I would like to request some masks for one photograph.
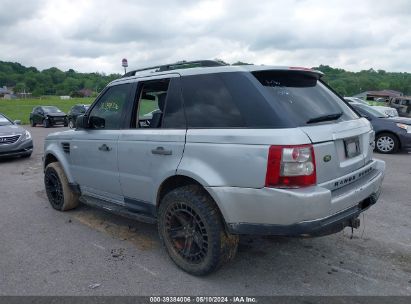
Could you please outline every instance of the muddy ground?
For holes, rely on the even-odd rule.
[[[403,153],[395,155],[375,155],[387,162],[387,172],[380,201],[361,218],[362,226],[352,234],[349,228],[335,235],[312,239],[292,239],[268,237],[242,237],[236,259],[214,274],[201,278],[191,276],[178,269],[171,261],[161,246],[155,226],[136,222],[84,206],[70,212],[60,213],[50,207],[45,194],[41,161],[44,138],[48,132],[56,131],[62,128],[45,129],[38,127],[28,129],[32,132],[36,147],[31,159],[0,160],[0,295],[239,295],[411,295],[411,154]]]

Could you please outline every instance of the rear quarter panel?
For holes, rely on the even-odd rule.
[[[198,181],[203,185],[212,187],[225,186],[249,188],[264,188],[267,165],[268,150],[270,145],[279,145],[310,144],[309,138],[299,129],[294,128],[292,129],[190,129],[187,132],[186,143],[182,160],[177,170],[177,174],[186,175]]]

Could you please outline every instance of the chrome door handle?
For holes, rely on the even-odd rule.
[[[172,150],[165,150],[164,147],[156,147],[158,148],[154,149],[151,150],[152,154],[163,155],[172,155]]]
[[[111,148],[105,144],[101,145],[98,149],[101,151],[109,151],[113,149]]]

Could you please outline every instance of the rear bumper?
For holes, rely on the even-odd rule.
[[[5,146],[0,146],[0,158],[14,157],[27,155],[32,153],[33,149],[33,141],[31,140],[27,140],[22,142],[17,142],[17,143]]]
[[[355,206],[342,211],[326,218],[307,221],[289,225],[275,225],[253,224],[242,223],[238,224],[228,224],[228,232],[235,234],[262,235],[270,235],[294,237],[311,237],[322,236],[335,233],[340,231],[346,227],[352,225],[353,220],[357,218],[364,211],[377,202],[380,192],[377,192]]]
[[[267,188],[257,189],[226,187],[212,187],[206,188],[217,203],[224,217],[230,232],[237,234],[255,234],[289,236],[312,236],[323,235],[339,231],[346,226],[362,212],[375,203],[379,196],[385,169],[385,162],[378,160],[373,160],[369,165],[355,172],[351,173],[346,177],[356,175],[362,178],[357,177],[354,182],[335,190],[329,190],[334,181],[316,186],[298,189],[283,189]],[[368,175],[360,174],[367,169]]]

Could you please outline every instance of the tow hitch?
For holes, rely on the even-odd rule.
[[[359,218],[355,218],[351,220],[348,226],[352,228],[353,229],[358,229],[360,226],[360,220]]]

